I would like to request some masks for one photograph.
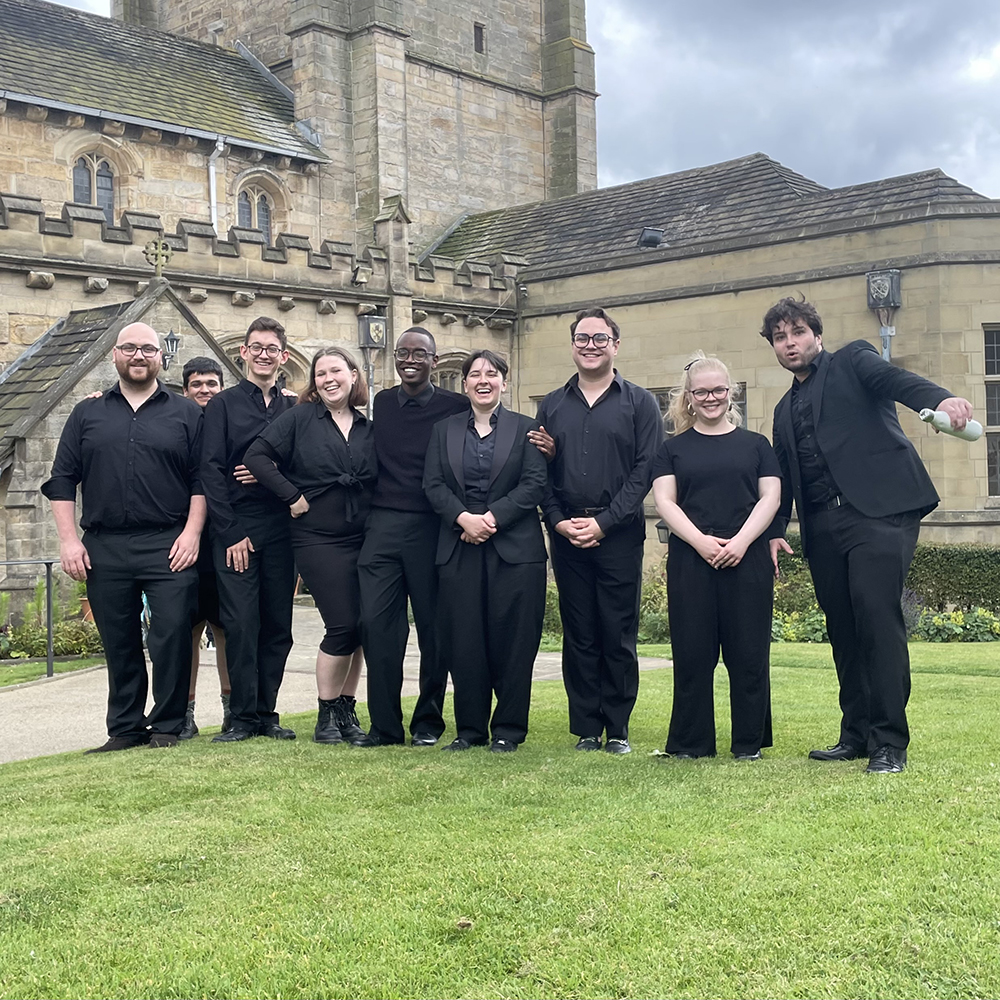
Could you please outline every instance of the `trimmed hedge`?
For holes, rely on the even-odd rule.
[[[1000,614],[1000,548],[991,545],[966,543],[949,545],[919,542],[907,580],[907,587],[914,591],[927,606],[942,611],[950,606],[963,610],[981,607]]]

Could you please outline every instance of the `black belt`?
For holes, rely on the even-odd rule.
[[[571,518],[590,517],[594,517],[608,510],[606,505],[601,507],[585,507],[570,511],[568,516]]]
[[[840,495],[838,495],[828,501],[810,505],[808,509],[811,513],[834,510],[847,504],[847,500]]]

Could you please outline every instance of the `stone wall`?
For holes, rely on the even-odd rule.
[[[696,349],[719,355],[729,366],[734,380],[746,383],[749,428],[770,435],[772,410],[791,382],[787,373],[777,365],[770,346],[758,333],[764,312],[782,296],[800,293],[816,305],[825,323],[824,346],[831,351],[855,339],[867,339],[880,349],[878,321],[867,308],[865,272],[887,266],[901,266],[903,305],[894,318],[893,361],[971,400],[979,419],[985,422],[984,341],[982,324],[1000,322],[1000,267],[995,248],[1000,240],[1000,221],[990,218],[943,218],[800,241],[686,256],[682,250],[617,262],[617,268],[572,275],[571,268],[521,272],[519,280],[527,285],[529,306],[523,311],[518,332],[520,375],[516,403],[530,413],[536,399],[565,381],[573,371],[567,335],[572,315],[585,305],[604,304],[623,328],[618,367],[624,376],[650,389],[667,389],[681,382],[683,367]],[[900,422],[927,466],[942,498],[941,508],[927,520],[926,539],[1000,541],[1000,498],[988,497],[986,439],[970,444],[936,434],[900,405]]]
[[[210,220],[208,158],[214,147],[210,142],[187,136],[175,136],[127,125],[121,137],[106,135],[96,120],[56,111],[48,112],[44,121],[28,121],[23,110],[11,104],[0,112],[0,191],[41,199],[48,214],[56,214],[73,196],[73,168],[78,158],[90,152],[108,160],[115,175],[115,218],[127,211],[156,213],[170,230],[182,219]],[[281,157],[228,147],[217,161],[217,199],[220,233],[237,224],[236,198],[244,185],[255,185],[270,195],[274,205],[273,231],[292,231],[320,241],[320,187],[314,170]],[[345,206],[339,214],[327,206],[327,218],[342,222],[335,238],[354,242],[352,213]]]

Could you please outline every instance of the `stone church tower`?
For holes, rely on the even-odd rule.
[[[291,91],[301,129],[313,134],[329,162],[319,167],[318,230],[322,234],[355,232],[359,246],[371,239],[371,225],[386,197],[401,196],[413,221],[409,237],[418,253],[438,238],[464,214],[563,197],[596,188],[596,135],[593,49],[586,43],[585,0],[285,0],[113,0],[113,16],[126,22],[247,51]]]

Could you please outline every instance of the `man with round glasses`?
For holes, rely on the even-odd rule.
[[[122,328],[112,352],[119,382],[101,395],[78,402],[64,426],[50,477],[40,488],[50,501],[59,536],[62,569],[75,580],[86,581],[88,596],[105,650],[109,677],[108,742],[88,753],[117,751],[139,746],[174,747],[184,722],[191,662],[191,619],[197,599],[199,539],[206,517],[198,466],[202,427],[202,412],[196,404],[166,389],[156,378],[161,368],[159,337],[149,325],[137,323]],[[143,650],[140,619],[142,592],[147,593],[152,615],[148,643],[152,667],[153,708],[147,717],[145,710],[149,681]],[[77,485],[81,486],[83,540],[77,537],[75,521]]]
[[[620,754],[629,753],[628,726],[638,689],[637,635],[645,523],[642,502],[650,487],[651,464],[664,433],[658,403],[648,391],[623,379],[614,367],[620,340],[619,326],[600,308],[580,311],[570,328],[573,359],[578,373],[543,400],[537,415],[543,430],[528,435],[550,458],[550,482],[542,509],[550,532],[553,569],[556,577],[564,636],[562,664],[569,705],[571,732],[578,736],[577,750],[601,750]]]
[[[213,742],[239,742],[260,735],[278,739],[295,739],[294,731],[281,726],[275,706],[288,654],[292,646],[292,613],[295,573],[287,505],[254,481],[248,482],[243,469],[244,453],[257,436],[296,401],[276,386],[280,368],[288,359],[285,328],[274,319],[262,316],[250,324],[240,351],[247,375],[238,384],[213,396],[205,408],[205,428],[201,473],[207,499],[222,623],[226,638],[230,685],[230,729],[214,738]]]
[[[420,648],[419,696],[409,728],[413,746],[433,746],[445,731],[442,713],[447,677],[439,658],[434,630],[437,592],[436,550],[440,521],[422,490],[424,464],[433,426],[442,419],[470,409],[469,397],[432,385],[431,373],[437,362],[435,337],[423,327],[412,327],[399,335],[393,357],[400,384],[377,392],[373,402],[373,422],[379,474],[358,566],[361,604],[362,641],[367,665],[368,707],[371,724],[367,739],[358,745],[373,747],[405,742],[401,704],[403,664],[408,636],[407,597],[412,607]]]

